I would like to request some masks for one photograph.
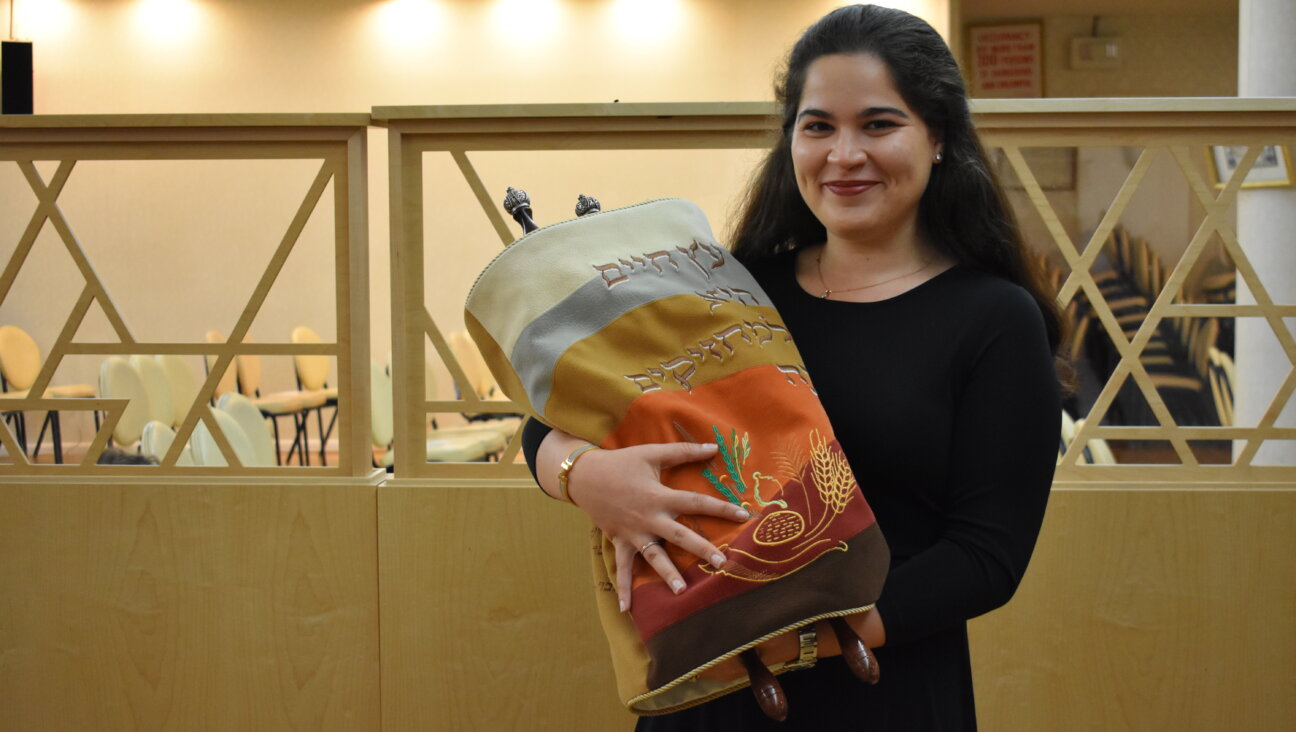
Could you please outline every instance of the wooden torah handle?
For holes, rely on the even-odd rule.
[[[740,653],[740,658],[749,675],[750,685],[759,706],[766,716],[780,723],[786,719],[788,712],[787,698],[778,680],[763,663],[755,649],[749,649]]]
[[[863,642],[844,618],[836,617],[829,621],[834,632],[837,637],[842,656],[855,676],[866,683],[872,685],[877,683],[880,677],[879,665],[875,655]]]

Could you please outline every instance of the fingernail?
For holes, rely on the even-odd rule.
[[[679,579],[671,581],[671,587],[674,593],[677,594],[681,593],[685,589],[685,585],[683,581]]]
[[[619,604],[620,612],[624,613],[627,609],[627,601],[623,598],[619,600]]]
[[[746,509],[738,508],[735,512],[735,514],[739,520],[745,521],[750,519],[751,517],[750,513]]]
[[[714,451],[718,449],[718,445],[714,443],[708,443],[700,445],[700,446],[703,451],[709,452]]]
[[[723,554],[717,553],[711,556],[710,562],[712,566],[717,568],[723,565],[726,560]]]

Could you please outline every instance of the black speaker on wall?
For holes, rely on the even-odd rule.
[[[32,114],[34,110],[33,101],[33,43],[25,41],[7,41],[0,41],[0,114]]]

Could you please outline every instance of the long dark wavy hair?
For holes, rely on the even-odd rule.
[[[926,242],[961,265],[1001,277],[1025,288],[1036,300],[1044,316],[1051,348],[1056,355],[1063,335],[1063,321],[1053,296],[1047,292],[1035,261],[1027,255],[1016,222],[993,173],[973,125],[962,75],[946,43],[926,21],[902,11],[871,5],[855,5],[836,9],[811,26],[794,46],[774,90],[783,120],[777,142],[756,173],[734,231],[734,255],[741,261],[750,262],[826,241],[826,230],[806,204],[797,187],[791,153],[791,139],[808,67],[819,57],[832,54],[870,54],[885,63],[900,94],[942,144],[943,161],[934,167],[918,207],[918,229]],[[1068,380],[1060,363],[1064,383]]]

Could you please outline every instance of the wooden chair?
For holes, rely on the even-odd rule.
[[[141,436],[141,453],[146,456],[152,457],[160,463],[168,452],[175,439],[175,431],[171,426],[159,421],[150,421],[144,426]],[[195,464],[191,448],[187,443],[182,449],[176,463],[179,466],[191,466]]]
[[[330,371],[329,357],[317,355],[294,355],[293,359],[298,390],[305,392],[323,392],[324,401],[321,406],[308,409],[315,412],[320,440],[320,456],[322,464],[326,464],[326,444],[335,426],[338,414],[338,388],[328,386]],[[296,343],[321,343],[322,341],[316,332],[307,326],[298,326],[291,332],[291,342]],[[323,422],[322,413],[325,407],[332,407],[332,414],[326,429]]]
[[[26,452],[27,448],[25,415],[21,409],[5,407],[4,400],[24,398],[41,371],[43,363],[39,348],[29,334],[15,326],[6,325],[0,328],[0,409],[5,421],[13,423],[15,436],[21,449]],[[46,430],[50,430],[55,462],[62,464],[62,449],[60,416],[58,410],[48,410],[31,453],[33,459],[38,455]],[[94,386],[83,384],[49,386],[42,396],[46,398],[93,398],[96,394]],[[98,413],[93,412],[96,432],[99,426]]]
[[[162,369],[166,379],[173,411],[170,417],[162,421],[173,427],[178,427],[197,398],[198,388],[191,371],[183,359],[179,355],[156,355],[155,358]]]
[[[304,392],[282,391],[263,395],[260,389],[262,374],[261,356],[245,354],[236,357],[233,379],[237,392],[249,398],[261,412],[264,418],[271,421],[275,442],[276,464],[285,464],[296,452],[299,464],[310,465],[306,429],[306,410],[323,404],[324,394],[306,396]],[[295,435],[286,458],[281,454],[279,418],[292,418]],[[217,388],[217,399],[230,391],[223,388],[231,375],[228,369]],[[225,342],[225,338],[217,331],[207,331],[208,342]]]
[[[209,407],[218,427],[229,443],[240,463],[244,466],[254,466],[257,461],[249,440],[237,421],[225,411]],[[195,426],[192,442],[196,464],[207,466],[228,466],[228,463],[208,429],[205,421],[200,420]]]
[[[132,367],[138,373],[148,395],[149,407],[149,420],[167,424],[173,419],[175,411],[172,401],[172,391],[165,372],[154,357],[142,355],[132,355],[129,360]]]
[[[237,422],[248,441],[252,456],[252,460],[241,460],[246,467],[267,467],[276,465],[277,455],[273,437],[266,426],[266,422],[259,409],[246,397],[237,393],[226,393],[218,402],[217,409],[227,414]]]
[[[219,396],[238,389],[236,368],[228,368],[222,375],[216,386],[211,399],[211,405],[214,406]],[[217,331],[209,330],[205,334],[205,340],[209,343],[222,343],[226,341],[225,337]],[[208,361],[208,356],[204,355],[203,359],[205,375],[210,373],[211,365]]]
[[[114,443],[120,446],[127,446],[139,442],[144,427],[151,419],[152,411],[148,391],[138,372],[127,359],[119,356],[110,356],[101,363],[99,392],[104,398],[128,400],[128,405],[114,427],[111,437]]]
[[[392,443],[394,438],[392,382],[389,370],[377,363],[371,363],[371,432],[373,447],[383,452],[374,459],[374,466],[391,470],[394,464],[394,450]],[[442,434],[436,430],[432,430],[425,442],[426,460],[430,462],[478,462],[488,460],[492,453],[489,433],[467,434]]]
[[[483,357],[465,330],[459,330],[449,333],[448,342],[453,354],[463,370],[477,397],[486,401],[507,401],[507,398],[498,387]],[[522,420],[519,414],[484,412],[475,414],[464,414],[465,418],[471,422],[489,425],[500,432],[506,439],[511,436],[520,428]]]
[[[1212,346],[1208,350],[1208,377],[1217,412],[1220,426],[1234,426],[1235,420],[1233,398],[1233,385],[1235,381],[1235,368],[1232,358],[1226,353]]]

